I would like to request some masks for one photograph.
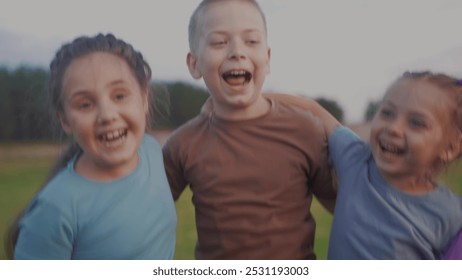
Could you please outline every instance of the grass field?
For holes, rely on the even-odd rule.
[[[35,146],[29,147],[14,145],[0,145],[0,234],[3,236],[6,231],[8,226],[14,219],[17,214],[27,203],[31,197],[41,185],[53,161],[55,155],[53,152],[43,153],[36,153],[40,148]],[[177,202],[178,227],[177,230],[177,246],[175,255],[175,259],[183,259],[181,260],[193,259],[196,236],[193,208],[191,202],[191,193],[187,190]],[[312,207],[312,211],[317,221],[317,226],[315,247],[315,251],[319,259],[326,259],[327,245],[332,217],[315,201]],[[452,187],[455,192],[462,195],[462,161],[450,167],[442,178],[443,182]],[[3,239],[0,245],[0,259],[5,259],[5,253]],[[28,149],[35,152],[27,152]]]

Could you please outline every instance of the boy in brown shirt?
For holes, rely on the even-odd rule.
[[[314,242],[315,222],[310,211],[313,194],[332,212],[336,194],[333,187],[327,160],[327,150],[325,134],[321,124],[311,113],[294,105],[296,97],[284,95],[262,95],[261,90],[270,65],[270,49],[267,44],[266,24],[264,16],[257,2],[253,0],[203,0],[191,17],[189,29],[190,51],[187,56],[187,62],[191,75],[196,79],[203,78],[211,94],[210,108],[175,131],[164,147],[164,162],[175,201],[188,184],[192,191],[198,236],[196,259],[315,259],[313,248]]]

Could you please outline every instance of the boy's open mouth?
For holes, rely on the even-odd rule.
[[[243,70],[230,70],[232,71],[225,72],[222,76],[223,78],[228,84],[233,85],[243,85],[247,83],[252,79],[252,75],[250,72]]]

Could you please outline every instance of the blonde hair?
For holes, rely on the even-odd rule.
[[[440,73],[434,73],[430,71],[413,72],[407,71],[395,81],[391,87],[401,81],[408,80],[426,82],[435,86],[442,90],[448,101],[443,103],[445,107],[444,111],[447,115],[449,120],[448,127],[442,127],[446,133],[445,137],[450,145],[454,145],[454,149],[455,153],[453,157],[445,159],[441,159],[436,164],[433,171],[432,170],[431,178],[449,164],[457,160],[462,156],[462,80],[456,78],[446,74]]]
[[[266,18],[260,6],[257,1],[253,0],[203,0],[197,7],[194,11],[190,18],[188,29],[188,38],[190,50],[193,51],[196,49],[198,32],[199,18],[201,14],[210,4],[227,1],[237,1],[244,2],[248,3],[252,5],[257,9],[261,16],[263,21],[264,26],[265,34],[267,34],[267,29]]]
[[[457,132],[459,137],[462,132],[462,80],[456,78],[446,74],[440,73],[434,73],[429,71],[417,72],[411,72],[407,71],[397,81],[408,79],[406,80],[425,81],[443,90],[450,101],[447,110],[449,114],[452,125],[449,129]]]

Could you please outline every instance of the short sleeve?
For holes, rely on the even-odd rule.
[[[44,260],[50,260],[71,259],[72,255],[73,241],[73,233],[71,223],[59,209],[50,204],[39,200],[35,200],[21,221],[20,226],[20,231],[17,243],[15,249],[15,259]]]

